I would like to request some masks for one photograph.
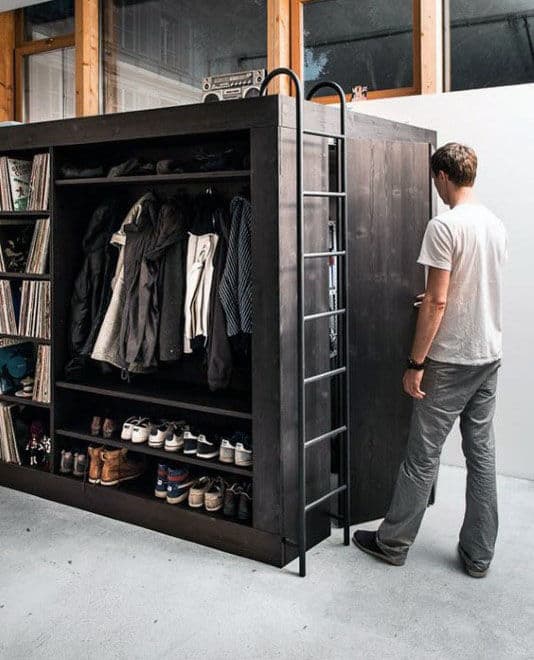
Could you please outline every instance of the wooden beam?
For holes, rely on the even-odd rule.
[[[421,94],[432,94],[437,92],[437,52],[436,37],[437,9],[435,0],[420,0],[419,28],[420,40],[419,56],[420,58],[420,70],[419,77]]]
[[[278,67],[291,67],[291,35],[290,28],[291,0],[268,0],[267,9],[268,31],[267,40],[267,69],[270,71]],[[284,77],[273,81],[269,88],[270,93],[290,95],[290,83],[288,78]]]
[[[15,37],[15,11],[0,13],[0,121],[9,121],[14,119],[14,59]]]
[[[75,0],[75,17],[76,75],[76,116],[99,115],[99,0]]]

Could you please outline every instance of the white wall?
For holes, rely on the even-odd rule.
[[[506,274],[504,296],[504,358],[501,373],[496,427],[498,451],[498,469],[500,473],[534,479],[534,176],[534,84],[530,84],[433,95],[360,102],[353,104],[350,109],[436,130],[438,134],[438,145],[450,141],[466,143],[476,150],[479,160],[477,188],[479,199],[503,219],[509,234],[509,261]],[[457,431],[446,444],[442,461],[454,465],[464,465]]]

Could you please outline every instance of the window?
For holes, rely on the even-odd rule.
[[[460,90],[534,82],[534,0],[448,0],[448,25],[445,30],[446,55],[445,68],[446,87],[450,90]]]
[[[202,78],[209,75],[266,67],[267,55],[267,0],[226,0],[220,3],[207,0],[102,0],[103,36],[104,112],[123,111],[201,102]]]
[[[293,40],[296,44],[297,62],[293,62],[294,68],[302,73],[307,90],[317,81],[328,79],[338,82],[348,94],[356,84],[369,87],[370,95],[388,95],[387,90],[395,90],[399,93],[415,92],[417,87],[414,60],[414,7],[418,5],[412,0],[400,0],[396,2],[368,0],[293,0]]]
[[[16,119],[31,122],[72,117],[75,113],[75,70],[74,27],[74,0],[53,0],[28,7],[21,11],[19,18],[22,22],[20,32],[22,41],[16,44],[15,55],[16,97]]]

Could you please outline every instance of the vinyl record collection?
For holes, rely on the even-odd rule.
[[[50,346],[46,345],[39,345],[37,351],[37,356],[35,370],[35,379],[33,393],[33,400],[44,403],[50,403]]]
[[[34,337],[48,339],[50,338],[50,283],[45,281],[39,281],[25,280],[22,284],[19,322],[18,327],[18,334],[27,337]]]
[[[33,161],[4,157],[0,157],[0,208],[5,211],[43,210],[48,208],[49,188],[49,172],[50,162],[48,153],[34,155]]]
[[[18,221],[7,221],[0,223],[0,272],[23,272],[37,274],[44,274],[46,270],[48,255],[50,232],[50,218],[37,219],[33,231],[25,222],[22,227]]]
[[[12,414],[13,405],[0,404],[0,460],[4,462],[21,464],[19,451],[16,440]]]

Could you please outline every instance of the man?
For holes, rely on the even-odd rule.
[[[438,470],[442,447],[455,421],[459,416],[463,450],[467,467],[466,510],[457,548],[465,570],[471,577],[485,577],[492,559],[498,526],[494,437],[492,424],[501,354],[501,282],[503,265],[506,257],[506,233],[502,222],[475,199],[473,188],[477,166],[477,156],[471,148],[451,142],[437,150],[431,158],[432,177],[439,195],[450,209],[429,221],[418,262],[427,267],[427,284],[420,308],[413,347],[403,379],[404,391],[414,399],[414,408],[405,458],[400,468],[390,508],[377,532],[357,530],[352,540],[361,550],[393,565],[402,566],[421,524]]]

